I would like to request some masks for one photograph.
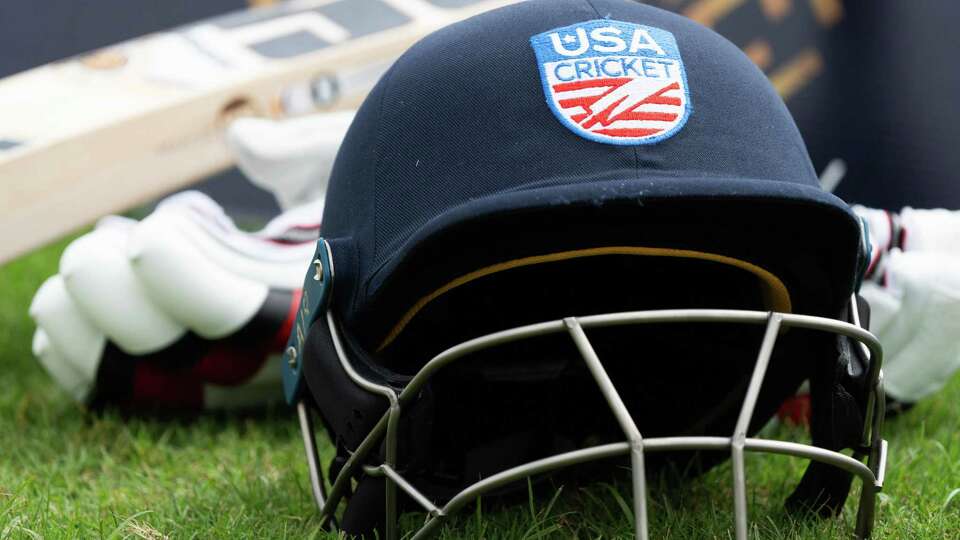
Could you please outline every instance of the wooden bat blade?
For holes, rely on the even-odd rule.
[[[232,165],[223,140],[223,131],[232,116],[249,114],[277,117],[357,106],[379,77],[400,54],[423,36],[450,23],[518,0],[300,0],[269,7],[241,11],[127,42],[91,54],[43,66],[0,81],[0,263],[113,212],[119,212],[185,186]]]

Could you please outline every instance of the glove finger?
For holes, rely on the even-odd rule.
[[[116,228],[103,228],[81,237],[68,246],[61,259],[60,270],[66,289],[76,304],[111,341],[126,353],[136,355],[157,351],[172,344],[185,334],[185,328],[177,323],[154,304],[132,270],[125,254],[127,232]]]
[[[923,251],[960,254],[960,212],[944,209],[918,209],[906,207],[900,211],[901,222],[904,232],[902,240],[904,251]]]
[[[172,212],[183,215],[198,216],[215,229],[224,231],[239,232],[234,222],[217,202],[204,193],[193,190],[188,190],[170,196],[160,201],[154,210],[154,214]]]
[[[162,208],[143,221],[142,226],[169,235],[174,235],[196,246],[203,256],[234,275],[265,284],[272,288],[293,290],[300,288],[307,263],[311,260],[315,249],[319,228],[316,223],[292,226],[305,234],[297,240],[288,240],[294,233],[274,227],[275,237],[259,233],[254,234],[241,231],[231,224],[225,227],[216,216],[192,206],[174,208]],[[147,236],[145,232],[135,231],[138,242]],[[289,211],[280,216],[295,214],[295,211]]]
[[[42,328],[38,328],[34,334],[32,345],[32,350],[34,355],[58,385],[79,402],[85,402],[94,386],[95,378],[90,378],[78,369],[69,361],[65,357],[64,353],[55,346]]]
[[[121,232],[131,230],[139,221],[123,216],[112,215],[108,215],[100,218],[95,225],[95,229],[108,229],[117,230]]]
[[[139,282],[151,299],[176,321],[201,336],[210,339],[220,338],[236,332],[256,314],[268,295],[268,286],[263,283],[237,276],[210,258],[210,252],[224,251],[222,247],[210,237],[202,227],[196,227],[185,216],[172,212],[158,212],[143,221],[130,236],[127,254]],[[233,254],[230,260],[241,261],[240,254]],[[307,264],[301,260],[300,273]]]
[[[50,344],[46,349],[57,351],[57,356],[50,359],[57,358],[70,365],[70,369],[77,372],[81,378],[91,383],[95,380],[100,361],[106,344],[105,336],[71,299],[61,276],[55,275],[44,282],[38,290],[31,303],[29,313],[45,336],[38,345]],[[53,373],[52,368],[47,369]]]
[[[260,231],[253,233],[252,237],[279,242],[289,245],[299,243],[308,243],[313,247],[319,235],[320,221],[323,211],[325,199],[321,198],[290,209],[270,220],[264,228]]]

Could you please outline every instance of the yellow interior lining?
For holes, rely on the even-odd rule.
[[[477,279],[510,269],[587,257],[614,255],[624,255],[681,258],[711,261],[748,271],[759,278],[766,307],[774,311],[788,313],[792,312],[791,300],[787,288],[777,276],[763,268],[736,258],[710,253],[680,249],[622,246],[612,246],[559,252],[550,254],[526,257],[507,261],[482,268],[459,277],[421,298],[405,313],[384,339],[376,351],[381,351],[392,343],[418,313],[429,303],[443,294]]]

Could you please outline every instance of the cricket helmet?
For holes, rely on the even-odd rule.
[[[362,533],[383,525],[392,537],[397,511],[421,507],[430,513],[422,535],[481,493],[507,493],[517,480],[588,461],[630,459],[638,538],[646,535],[645,470],[667,463],[710,465],[732,455],[738,536],[746,536],[743,450],[800,455],[813,461],[788,503],[832,515],[843,506],[854,474],[864,480],[857,532],[869,536],[883,460],[879,343],[863,328],[856,292],[866,257],[861,224],[844,202],[820,189],[801,137],[780,98],[760,71],[735,46],[708,29],[675,14],[624,0],[534,0],[495,10],[440,30],[410,48],[381,79],[359,110],[334,165],[314,264],[307,273],[300,313],[286,353],[285,392],[300,414],[316,497],[326,518],[348,497],[340,523],[347,532]],[[806,379],[812,384],[812,446],[750,438]],[[312,436],[311,412],[315,409],[337,449],[328,468],[334,487],[326,494]],[[852,447],[856,459],[837,452]]]

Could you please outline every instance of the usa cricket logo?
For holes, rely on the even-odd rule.
[[[558,120],[578,135],[597,142],[619,145],[639,145],[656,143],[674,135],[684,126],[692,110],[684,67],[674,36],[666,30],[620,21],[599,19],[552,30],[532,37],[530,41],[536,54],[546,100]]]

